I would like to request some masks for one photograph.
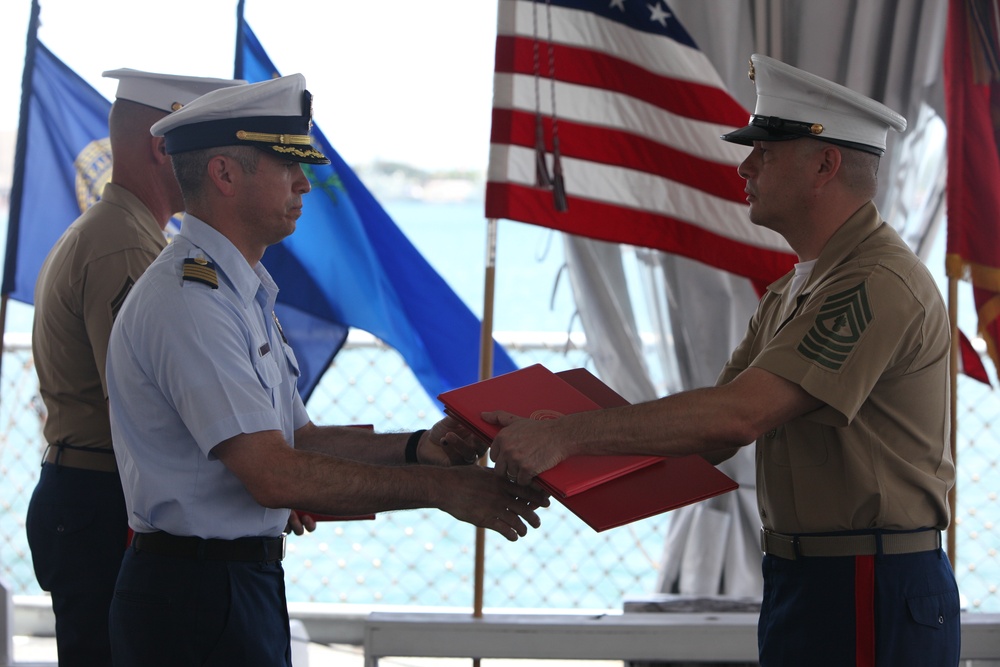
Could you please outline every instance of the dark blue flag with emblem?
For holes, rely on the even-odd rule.
[[[10,205],[2,291],[2,295],[31,305],[37,274],[48,252],[68,226],[95,201],[110,177],[111,158],[108,137],[108,116],[111,104],[92,87],[51,53],[37,38],[39,7],[34,2],[28,34]]]
[[[314,124],[313,141],[331,161],[330,165],[302,165],[312,185],[294,234],[267,250],[263,261],[280,288],[278,318],[301,366],[314,354],[321,372],[343,341],[307,329],[319,323],[339,323],[367,331],[399,351],[429,396],[479,380],[480,321],[411,243]],[[253,82],[280,76],[243,17],[243,1],[239,2],[235,76]],[[517,369],[503,348],[493,342],[494,375]],[[307,344],[303,346],[299,326],[305,327]]]

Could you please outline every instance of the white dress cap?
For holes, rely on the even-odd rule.
[[[885,152],[887,132],[891,128],[902,133],[906,127],[905,118],[883,104],[843,86],[763,55],[752,54],[750,75],[756,85],[757,97],[756,108],[748,126],[721,136],[725,140],[750,146],[755,141],[775,141],[795,139],[805,136],[881,155]]]
[[[311,94],[305,89],[305,77],[298,73],[261,82],[215,90],[204,95],[177,111],[156,122],[151,128],[153,136],[164,136],[166,151],[172,154],[217,147],[247,145],[294,161],[318,164],[330,163],[322,151],[314,145],[309,135],[311,128]]]
[[[177,110],[205,93],[221,88],[247,84],[242,80],[174,75],[148,72],[127,68],[123,68],[102,72],[104,77],[118,79],[119,83],[116,93],[116,99],[124,99],[156,108],[169,113]]]

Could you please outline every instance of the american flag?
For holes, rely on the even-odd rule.
[[[486,217],[532,223],[596,239],[653,248],[685,256],[765,284],[786,272],[795,260],[783,238],[748,222],[743,180],[735,170],[747,153],[747,148],[722,141],[719,135],[746,124],[750,114],[727,92],[718,74],[663,0],[499,0],[491,144],[486,193]]]

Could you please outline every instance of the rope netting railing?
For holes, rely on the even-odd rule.
[[[435,510],[381,513],[376,520],[321,524],[315,533],[289,539],[285,565],[288,600],[298,602],[465,607],[472,605],[475,529]],[[556,502],[542,513],[543,527],[513,544],[495,536],[486,538],[484,604],[486,608],[621,609],[622,599],[654,593],[670,513],[597,534]],[[956,573],[969,610],[1000,612],[1000,564],[998,535],[1000,474],[1000,401],[996,392],[975,381],[959,379],[959,470],[956,531],[958,550]],[[0,384],[0,559],[0,574],[15,595],[42,595],[33,575],[24,527],[27,506],[37,478],[43,443],[41,427],[44,417],[28,341],[8,336],[4,346]],[[309,412],[316,423],[367,423],[380,431],[409,430],[428,426],[441,417],[437,404],[426,395],[398,354],[373,337],[353,333],[309,401]],[[586,365],[589,358],[579,338],[521,333],[507,337],[496,334],[520,366],[541,362],[554,371]]]

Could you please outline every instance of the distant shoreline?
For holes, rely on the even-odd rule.
[[[429,203],[458,203],[482,201],[485,189],[485,171],[468,169],[430,170],[400,162],[377,160],[369,163],[349,166],[380,202],[397,201],[417,201]],[[8,208],[12,185],[16,131],[0,131],[0,213]]]
[[[403,163],[384,161],[376,161],[365,165],[356,165],[351,167],[366,186],[379,201],[395,201],[404,200],[431,203],[452,203],[473,202],[482,200],[485,186],[485,172],[466,170],[443,170],[429,171]]]

